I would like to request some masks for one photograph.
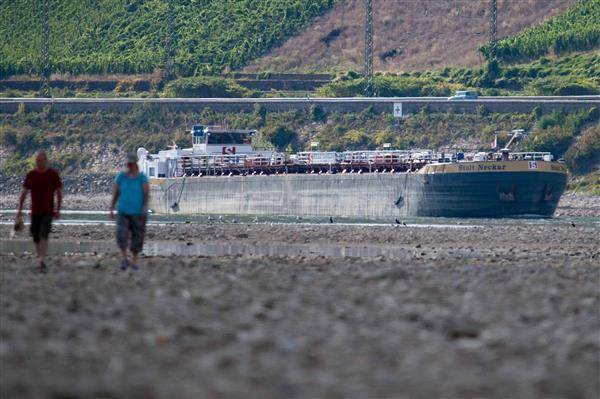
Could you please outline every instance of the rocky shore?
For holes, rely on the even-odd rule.
[[[220,243],[342,244],[352,246],[392,246],[407,249],[401,258],[335,258],[315,256],[249,256],[209,257],[187,256],[145,256],[138,272],[120,272],[117,257],[100,253],[52,255],[48,274],[37,274],[31,255],[2,254],[0,286],[0,381],[1,397],[35,398],[56,397],[81,398],[186,398],[209,397],[251,398],[482,397],[490,398],[597,397],[599,393],[600,268],[597,227],[579,227],[564,223],[551,226],[530,224],[465,228],[313,225],[191,224],[149,226],[148,239],[153,242],[168,240],[189,243],[209,242]],[[112,241],[112,226],[64,226],[56,226],[51,239],[58,241]],[[0,227],[0,237],[6,237],[9,226]]]

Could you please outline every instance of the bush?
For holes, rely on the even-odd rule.
[[[345,133],[343,137],[344,141],[344,149],[363,149],[368,147],[373,144],[371,144],[371,138],[364,129],[360,129],[356,130],[351,130]]]
[[[531,151],[547,151],[559,157],[566,152],[570,145],[573,138],[573,133],[569,130],[561,126],[552,126],[552,127],[539,131],[524,142],[524,149]]]
[[[252,93],[231,79],[216,77],[211,77],[206,76],[200,77],[181,78],[168,83],[165,89],[165,95],[168,97],[195,97],[204,98],[227,97],[247,97]]]
[[[327,115],[321,106],[312,105],[310,108],[310,114],[313,121],[317,122],[321,122],[326,121],[327,117]]]
[[[0,133],[0,144],[1,144],[6,147],[14,147],[17,143],[17,135],[14,131],[6,129],[3,129]]]
[[[526,90],[535,95],[554,95],[558,96],[567,95],[593,95],[600,94],[600,88],[597,82],[593,79],[579,78],[568,76],[553,76],[548,78],[537,79],[527,86]]]
[[[550,114],[542,116],[538,121],[537,130],[523,144],[525,150],[540,151],[548,151],[558,157],[562,157],[570,147],[574,139],[585,125],[597,121],[600,115],[597,108],[590,109],[568,114],[556,111]]]
[[[283,151],[291,144],[297,140],[298,136],[296,132],[287,126],[282,124],[276,124],[268,127],[262,131],[263,137],[267,140],[279,151]]]
[[[600,124],[598,124],[593,127],[585,131],[581,136],[566,152],[564,156],[566,162],[570,170],[575,174],[582,174],[590,172],[599,167],[600,161]]]
[[[81,153],[63,153],[65,154],[60,154],[52,159],[53,166],[65,173],[80,172],[85,169],[91,158],[89,154]]]
[[[35,165],[35,156],[33,155],[29,157],[24,157],[19,154],[15,154],[4,161],[0,167],[0,173],[3,174],[15,176],[22,176],[28,171],[32,169]]]
[[[430,77],[413,77],[391,76],[375,76],[373,82],[376,95],[385,97],[436,96],[447,96],[456,90],[460,88],[460,85],[435,80]],[[334,81],[322,87],[318,90],[320,95],[331,97],[350,97],[359,96],[364,94],[365,81],[364,77],[352,80]]]

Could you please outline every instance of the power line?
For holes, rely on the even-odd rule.
[[[164,75],[163,80],[167,81],[171,80],[174,76],[174,72],[175,63],[174,59],[175,55],[175,36],[174,11],[173,0],[167,0],[167,14],[166,18],[167,24],[167,33],[165,43]]]
[[[490,41],[491,59],[494,60],[496,59],[497,49],[497,0],[490,0]]]
[[[49,0],[42,0],[41,19],[42,31],[40,61],[40,74],[42,78],[42,84],[40,88],[40,95],[44,97],[50,97],[49,84],[49,79],[51,74],[50,57],[50,33],[49,10]]]
[[[365,96],[373,96],[374,92],[373,87],[373,54],[374,50],[373,43],[373,13],[372,0],[364,0],[365,8],[365,38],[364,61],[365,92]]]

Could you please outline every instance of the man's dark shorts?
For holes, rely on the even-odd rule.
[[[38,243],[42,239],[47,240],[50,232],[52,223],[53,215],[31,215],[31,222],[30,231],[32,236],[35,243]]]
[[[116,230],[116,240],[118,245],[121,250],[125,250],[129,246],[130,251],[134,253],[141,253],[143,246],[146,220],[140,216],[127,215],[119,213],[117,217]]]

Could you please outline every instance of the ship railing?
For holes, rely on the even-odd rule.
[[[549,152],[512,152],[508,153],[496,152],[480,152],[476,153],[464,153],[464,160],[458,162],[466,162],[481,161],[492,162],[506,160],[515,161],[519,160],[534,161],[553,161],[553,155]]]
[[[541,160],[550,161],[554,158],[550,152],[512,152],[508,154],[510,160]]]
[[[246,154],[191,154],[183,156],[175,160],[172,176],[190,176],[255,173],[287,173],[289,168],[295,171],[304,171],[311,173],[315,171],[336,173],[335,171],[357,172],[414,170],[418,166],[432,161],[427,159],[413,158],[414,154],[410,151],[391,150],[387,151],[371,151],[321,152],[304,152],[292,157],[284,153],[270,153],[266,155],[258,153]]]
[[[311,151],[309,152],[299,152],[295,159],[298,164],[310,165],[315,164],[338,164],[341,160],[341,153],[337,152],[329,151]]]

